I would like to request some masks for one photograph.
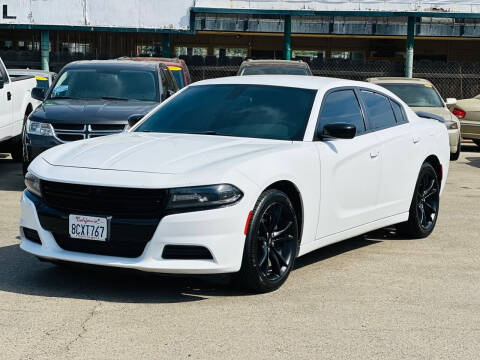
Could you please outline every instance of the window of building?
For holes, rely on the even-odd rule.
[[[358,60],[362,60],[364,59],[364,55],[363,51],[354,51],[334,50],[336,51],[331,51],[330,57],[333,59]]]
[[[292,58],[294,59],[298,58],[303,59],[309,58],[310,62],[311,61],[315,59],[324,59],[325,57],[325,51],[323,50],[292,50]]]
[[[246,58],[248,55],[248,49],[244,48],[214,48],[214,55],[217,57],[239,57]]]
[[[207,56],[208,52],[208,48],[206,47],[192,47],[180,46],[176,46],[175,49],[176,56],[178,57],[182,55],[188,55],[192,56],[194,55]]]

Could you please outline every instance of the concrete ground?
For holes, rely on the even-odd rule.
[[[300,259],[286,284],[278,292],[262,295],[247,295],[234,290],[222,279],[155,276],[122,271],[61,268],[38,260],[18,248],[19,197],[24,185],[20,166],[0,154],[0,359],[315,359],[479,359],[480,348],[480,148],[466,144],[460,160],[452,164],[436,230],[429,238],[421,240],[399,239],[385,231],[350,240],[319,250]]]

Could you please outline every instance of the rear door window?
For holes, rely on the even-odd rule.
[[[359,135],[365,133],[365,125],[363,115],[357,98],[353,89],[349,89],[332,92],[328,94],[324,100],[319,116],[317,128],[322,133],[324,125],[332,123],[346,123],[354,125],[357,129],[356,134]]]
[[[392,100],[390,100],[395,117],[398,124],[402,124],[407,122],[405,118],[405,116],[401,106],[399,104]]]
[[[370,91],[362,90],[361,89],[360,93],[366,109],[370,123],[372,124],[375,130],[379,130],[394,126],[396,125],[396,122],[394,114],[388,98],[382,95]]]

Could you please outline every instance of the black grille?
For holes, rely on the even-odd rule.
[[[165,259],[190,260],[209,260],[213,259],[212,255],[208,249],[204,247],[200,246],[172,245],[166,245],[161,256]]]
[[[148,241],[108,241],[104,242],[80,239],[73,239],[68,236],[53,233],[54,237],[57,244],[63,249],[69,251],[93,254],[129,258],[137,258],[143,253],[145,246]]]
[[[68,142],[82,140],[85,138],[84,135],[68,134],[57,134],[57,136],[61,141]]]
[[[33,242],[40,244],[41,244],[41,241],[38,232],[35,230],[23,227],[22,226],[23,233],[26,239]]]
[[[85,127],[85,125],[81,124],[52,124],[53,128],[56,130],[76,131],[84,131]]]
[[[90,124],[91,131],[123,131],[125,128],[125,124],[92,124],[91,126]]]
[[[161,189],[140,189],[109,187],[104,187],[85,185],[81,185],[42,181],[41,186],[44,199],[47,205],[70,214],[80,214],[95,215],[114,216],[126,218],[133,218],[160,219],[163,215],[165,204],[167,197],[167,190]]]

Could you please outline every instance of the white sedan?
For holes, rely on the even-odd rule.
[[[225,78],[199,82],[186,88],[149,113],[127,133],[65,144],[46,151],[31,164],[26,179],[27,188],[23,194],[20,227],[22,249],[44,260],[74,262],[137,269],[145,271],[188,274],[235,273],[234,279],[256,292],[272,291],[282,285],[288,276],[297,257],[324,246],[387,226],[398,224],[398,230],[411,237],[426,237],[433,231],[438,217],[440,195],[446,183],[449,161],[449,137],[444,123],[419,117],[394,94],[374,84],[327,78],[296,76],[250,76]]]

